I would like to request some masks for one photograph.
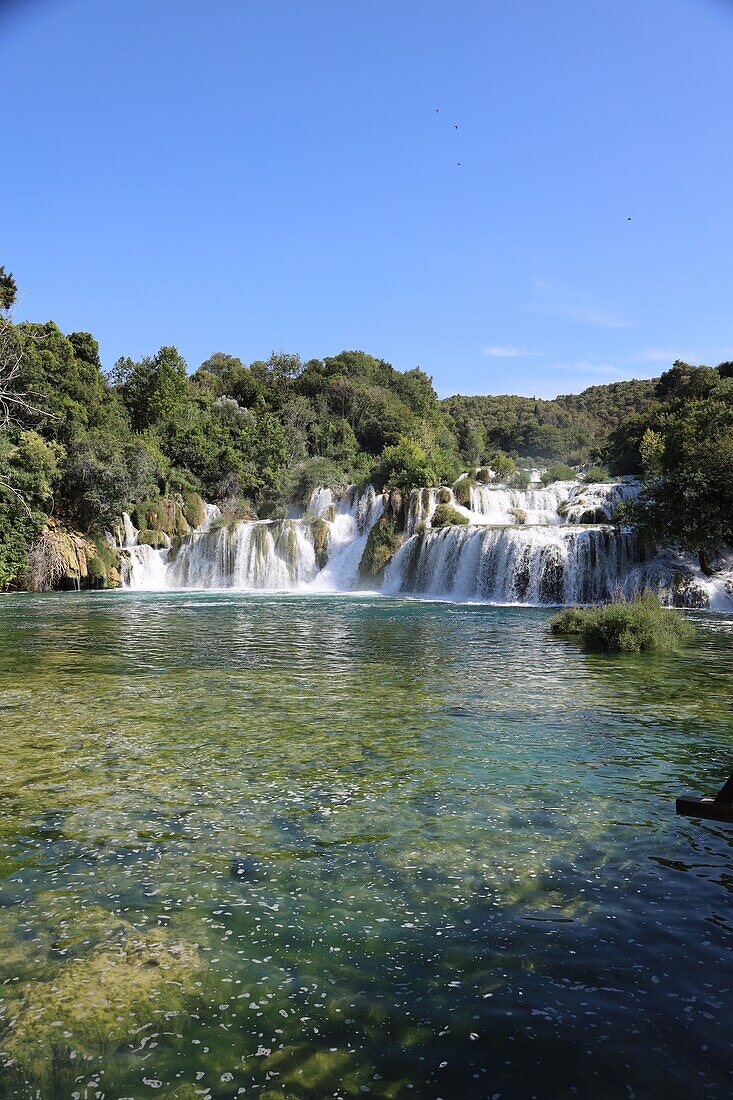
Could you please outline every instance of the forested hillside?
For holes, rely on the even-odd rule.
[[[442,407],[452,419],[464,458],[471,465],[483,461],[486,450],[500,449],[513,454],[577,464],[597,455],[609,434],[626,416],[642,412],[653,398],[655,380],[633,380],[589,387],[579,395],[567,395],[548,400],[514,396],[455,396],[442,401]]]
[[[281,353],[247,364],[230,354],[216,353],[191,372],[175,347],[165,347],[139,361],[120,359],[107,374],[101,365],[97,341],[87,332],[64,334],[53,322],[12,324],[9,313],[16,293],[12,276],[0,269],[0,584],[23,583],[30,551],[48,528],[66,528],[92,540],[102,563],[106,533],[115,528],[123,511],[158,515],[156,526],[180,536],[194,521],[200,497],[217,502],[227,518],[284,516],[293,502],[303,503],[317,484],[338,488],[365,481],[405,490],[415,485],[452,484],[463,469],[493,464],[506,477],[523,461],[546,465],[605,461],[612,473],[645,472],[650,489],[634,518],[670,540],[699,544],[707,531],[717,538],[732,538],[733,449],[730,363],[714,369],[677,364],[658,381],[619,382],[550,401],[508,396],[453,397],[439,403],[430,378],[419,369],[401,373],[386,362],[358,350],[304,362],[296,355]]]

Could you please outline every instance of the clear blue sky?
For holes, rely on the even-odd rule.
[[[25,296],[16,315],[95,333],[107,368],[122,354],[136,357],[175,342],[193,369],[215,349],[252,361],[281,348],[310,358],[359,347],[406,369],[419,365],[432,375],[439,393],[516,392],[549,396],[616,379],[656,375],[678,356],[713,364],[733,354],[733,0],[205,0],[8,0],[0,5],[0,63],[4,93],[1,262],[13,270]]]

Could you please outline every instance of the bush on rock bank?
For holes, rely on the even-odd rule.
[[[648,652],[676,652],[695,637],[695,628],[679,612],[663,607],[657,595],[646,593],[628,601],[622,597],[607,605],[583,608],[575,607],[566,608],[552,619],[550,625],[552,633],[577,637],[587,648],[617,653]]]

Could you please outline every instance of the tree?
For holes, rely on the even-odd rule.
[[[425,451],[417,444],[404,437],[396,444],[385,448],[374,471],[374,478],[378,485],[407,490],[417,486],[427,486],[433,484],[435,480],[434,472],[428,461]]]
[[[16,301],[17,295],[17,286],[12,273],[6,271],[4,267],[0,265],[0,312],[6,312],[10,310]]]
[[[113,377],[120,390],[123,401],[130,413],[133,429],[138,430],[154,427],[168,428],[179,424],[191,410],[192,398],[189,390],[186,365],[176,348],[172,346],[164,346],[151,358],[145,358],[138,363],[127,360],[118,360]]]

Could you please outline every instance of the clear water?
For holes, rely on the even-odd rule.
[[[127,593],[0,598],[0,1041],[3,1097],[357,1097],[457,1098],[730,1096],[733,1053],[731,1028],[733,828],[674,817],[676,793],[715,790],[733,764],[733,619],[700,616],[700,642],[681,658],[593,657],[547,634],[547,611],[347,596]]]

